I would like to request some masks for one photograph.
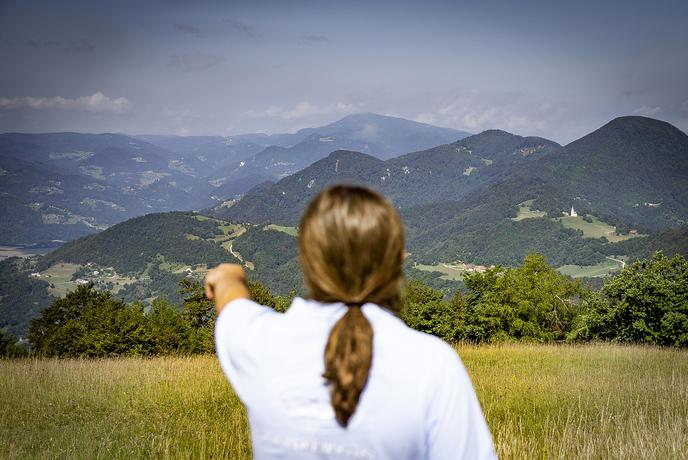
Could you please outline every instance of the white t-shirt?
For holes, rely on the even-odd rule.
[[[254,458],[259,459],[460,459],[496,459],[491,436],[469,377],[455,350],[439,338],[411,329],[389,311],[371,303],[362,306],[362,312],[371,323],[373,330],[373,358],[367,384],[361,395],[356,411],[345,429],[337,424],[324,377],[324,349],[332,326],[347,310],[343,303],[326,304],[296,297],[286,313],[282,314],[247,299],[238,299],[227,304],[216,321],[215,335],[216,351],[223,370],[238,395],[247,408],[251,429]]]

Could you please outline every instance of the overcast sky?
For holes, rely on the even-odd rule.
[[[665,120],[688,132],[688,2],[684,1],[500,1],[395,2],[383,1],[246,2],[160,1],[0,1],[0,132],[15,131],[37,132],[54,131],[197,134],[225,135],[249,132],[283,132],[328,123],[350,113],[376,112],[473,132],[495,127],[523,135],[539,135],[564,143],[588,133],[616,116],[638,114]]]

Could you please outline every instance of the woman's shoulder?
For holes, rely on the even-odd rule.
[[[452,346],[438,337],[424,332],[413,329],[405,324],[396,314],[384,308],[374,304],[366,304],[363,311],[372,323],[376,335],[382,340],[395,345],[401,351],[407,353],[407,359],[417,357],[429,365],[458,360],[458,354]]]

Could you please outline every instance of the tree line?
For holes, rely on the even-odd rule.
[[[652,257],[629,265],[619,274],[606,280],[601,290],[595,291],[557,272],[539,254],[529,254],[520,267],[512,268],[497,266],[480,273],[467,274],[464,279],[466,291],[457,291],[450,297],[418,280],[412,280],[406,285],[400,317],[412,328],[438,336],[448,341],[465,341],[477,343],[512,341],[547,342],[582,342],[594,340],[682,347],[688,347],[688,261],[679,254],[670,259],[658,251]],[[109,291],[98,291],[91,285],[80,286],[45,309],[31,323],[28,336],[32,354],[43,356],[78,357],[135,356],[212,353],[215,313],[212,303],[205,298],[200,282],[185,278],[180,284],[181,303],[173,304],[163,299],[156,299],[148,312],[140,301],[129,304],[113,297]],[[285,296],[275,295],[260,282],[249,282],[252,299],[281,313],[287,310],[296,292]],[[21,356],[26,353],[5,334],[0,333],[0,356]]]

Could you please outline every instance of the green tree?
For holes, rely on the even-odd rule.
[[[184,278],[179,283],[184,315],[194,329],[213,325],[215,316],[215,308],[213,302],[206,298],[203,286],[200,282],[194,279]]]
[[[495,341],[517,339],[522,340],[549,341],[563,339],[571,327],[573,320],[578,310],[578,297],[582,291],[582,287],[559,273],[547,264],[543,256],[531,252],[525,259],[521,267],[515,268],[504,268],[500,266],[489,269],[484,273],[467,274],[463,279],[468,290],[463,309],[464,323],[460,332],[461,338],[473,341]]]
[[[189,322],[177,310],[172,308],[166,300],[158,298],[154,301],[148,317],[154,344],[152,348],[152,353],[160,355],[175,354],[183,354],[188,351],[189,339],[191,327]]]
[[[658,251],[649,259],[638,261],[627,267],[619,274],[605,283],[601,293],[586,300],[585,307],[577,319],[574,329],[569,336],[569,340],[587,340],[596,339],[626,342],[638,342],[683,347],[688,346],[688,263],[682,255],[675,255],[671,260]]]
[[[407,284],[402,301],[401,318],[411,328],[438,336],[446,340],[455,340],[461,323],[460,308],[460,302],[456,302],[456,295],[452,302],[445,301],[443,293],[428,286],[419,280],[412,280]]]
[[[141,304],[129,306],[118,300],[112,298],[109,292],[98,292],[90,285],[80,286],[42,311],[41,315],[32,321],[29,330],[29,339],[35,353],[50,356],[87,356],[98,357],[103,356],[134,355],[138,356],[149,354],[153,343],[149,325]]]
[[[260,304],[272,308],[277,311],[283,313],[289,308],[293,299],[298,293],[294,290],[290,291],[287,296],[274,295],[266,286],[259,282],[248,282],[248,285],[251,299]]]

